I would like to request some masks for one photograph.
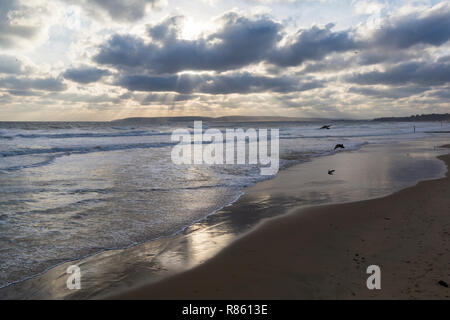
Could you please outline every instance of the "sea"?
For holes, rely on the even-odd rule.
[[[260,175],[260,165],[176,165],[171,160],[171,151],[176,143],[171,140],[172,132],[177,129],[194,130],[194,121],[173,121],[80,122],[0,122],[0,288],[30,278],[57,265],[107,250],[125,248],[164,237],[173,236],[237,200],[243,193],[244,188],[273,177]],[[340,152],[353,152],[369,144],[384,144],[433,137],[435,131],[450,131],[450,123],[423,122],[415,123],[360,121],[331,121],[327,123],[318,121],[278,122],[204,122],[203,129],[216,128],[223,132],[227,129],[279,129],[280,144],[280,170],[293,165]],[[335,144],[345,144],[345,150],[334,150]],[[328,124],[332,125],[330,130],[320,128]]]

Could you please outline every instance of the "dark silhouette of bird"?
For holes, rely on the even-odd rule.
[[[335,171],[336,170],[329,170],[328,173],[330,175],[334,175]]]
[[[319,129],[324,130],[322,129],[330,130],[331,129],[331,125],[325,125]]]
[[[345,146],[342,144],[337,144],[334,149],[334,150],[339,149],[345,149]]]

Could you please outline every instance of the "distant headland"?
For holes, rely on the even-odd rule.
[[[387,122],[385,121],[400,122],[420,122],[441,121],[450,121],[450,113],[445,113],[447,114],[431,114],[413,115],[409,117],[391,117],[379,118],[372,120],[374,121]]]
[[[123,124],[130,123],[160,123],[183,122],[197,121],[214,122],[324,122],[347,121],[367,121],[390,122],[419,122],[442,121],[450,121],[450,113],[444,114],[430,114],[414,115],[407,117],[388,117],[378,118],[371,120],[334,119],[332,118],[310,118],[294,117],[272,116],[231,116],[215,117],[193,116],[158,117],[135,117],[114,120],[110,122]]]
[[[114,123],[159,123],[182,122],[198,121],[213,122],[311,122],[332,121],[330,120],[336,121],[336,119],[312,118],[289,117],[275,116],[229,116],[219,117],[189,116],[177,116],[173,117],[136,117],[120,119],[112,121]]]

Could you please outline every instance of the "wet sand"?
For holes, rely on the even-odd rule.
[[[190,270],[142,287],[106,297],[116,299],[450,299],[450,290],[438,282],[450,283],[450,173],[445,178],[421,182],[417,185],[378,199],[342,204],[296,209],[284,216],[264,221],[256,228],[228,246],[213,258]],[[378,265],[381,269],[381,290],[368,290],[366,286],[367,275],[366,270],[369,265]],[[438,157],[450,167],[450,155]]]
[[[346,203],[383,197],[399,190],[415,185],[418,181],[445,177],[446,165],[435,157],[449,152],[436,146],[446,143],[447,139],[438,138],[408,143],[371,145],[355,152],[343,152],[302,163],[279,172],[276,177],[245,189],[245,194],[235,203],[192,225],[176,236],[146,242],[126,249],[108,250],[79,260],[66,262],[28,280],[0,289],[0,299],[97,299],[114,294],[116,298],[138,297],[143,298],[252,298],[256,297],[279,298],[301,298],[354,297],[352,293],[358,293],[347,281],[365,292],[366,264],[384,263],[376,260],[377,255],[365,241],[375,236],[366,233],[385,228],[393,228],[388,236],[381,233],[375,244],[388,247],[390,238],[395,240],[394,245],[400,243],[395,234],[397,226],[392,223],[380,226],[375,218],[366,217],[371,211],[360,207],[361,215],[355,210],[356,218],[345,212],[336,214],[320,208],[298,210],[319,205]],[[68,290],[66,283],[68,266],[77,264],[82,270],[81,290]],[[261,221],[289,213],[294,215],[279,220],[275,219],[260,226]],[[405,261],[414,262],[415,252],[411,250]],[[327,174],[329,168],[337,169],[334,177]],[[135,289],[143,286],[145,292],[137,293]],[[402,210],[408,210],[408,206],[398,203]],[[381,223],[392,221],[380,219]]]

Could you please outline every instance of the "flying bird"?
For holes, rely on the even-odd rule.
[[[334,150],[339,149],[345,149],[345,146],[342,144],[337,144],[334,149]]]
[[[328,173],[330,175],[334,175],[335,171],[336,170],[329,170]]]
[[[319,129],[321,129],[321,130],[325,129],[330,130],[331,126],[332,125],[325,125]]]

